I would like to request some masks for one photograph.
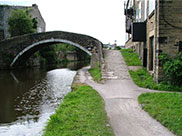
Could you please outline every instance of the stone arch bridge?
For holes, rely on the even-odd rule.
[[[0,69],[4,69],[17,67],[22,65],[30,56],[43,47],[57,43],[66,43],[77,47],[84,51],[91,56],[91,67],[95,67],[97,63],[98,64],[102,63],[103,59],[102,47],[102,43],[98,40],[92,37],[85,35],[67,32],[59,31],[54,31],[50,32],[47,32],[30,34],[14,37],[4,40],[0,41]]]

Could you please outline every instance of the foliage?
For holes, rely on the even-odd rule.
[[[30,16],[28,15],[27,15],[26,11],[25,11],[21,9],[17,9],[19,10],[14,10],[11,15],[8,19],[8,22],[9,26],[8,31],[10,32],[11,36],[16,36],[25,34],[32,33],[36,31],[35,19],[33,19],[34,21],[33,23],[32,20]]]
[[[34,54],[34,58],[40,58],[40,64],[41,66],[48,65],[57,64],[61,63],[61,64],[69,62],[69,61],[66,57],[67,52],[74,52],[76,54],[78,59],[75,61],[80,61],[84,60],[84,63],[89,61],[90,57],[89,55],[88,55],[84,52],[76,47],[73,46],[68,44],[62,43],[58,43],[60,44],[49,45],[51,46],[46,46],[41,49],[35,53]],[[62,58],[60,60],[59,57],[59,52],[62,52],[63,54]]]
[[[116,45],[115,50],[121,50],[121,49],[118,45],[117,47]]]
[[[128,66],[141,66],[142,64],[137,53],[134,52],[133,49],[121,49],[121,52],[123,57],[125,61]]]
[[[180,93],[147,93],[140,95],[138,98],[139,103],[143,105],[142,107],[145,111],[149,112],[149,114],[160,122],[166,127],[174,133],[179,136],[181,136],[182,134],[182,94]]]
[[[55,46],[56,51],[74,51],[78,48],[76,47],[68,44],[62,43],[58,43],[60,44],[55,44],[56,48]]]
[[[172,59],[167,56],[167,54],[163,54],[165,53],[162,54],[159,56],[160,62],[164,71],[165,75],[170,82],[175,85],[181,85],[182,83],[182,79],[181,81],[182,77],[182,53],[180,53],[175,57],[177,58]]]
[[[55,48],[56,52],[57,52],[61,51],[66,53],[66,51],[71,51],[72,53],[74,50],[77,56],[78,60],[89,60],[90,58],[90,56],[86,53],[77,47],[76,47],[72,45],[63,43],[60,43],[55,45],[56,47]]]
[[[100,136],[112,136],[114,135],[111,128],[109,126],[107,117],[104,106],[104,103],[102,99],[98,93],[90,87],[85,85],[81,85],[83,86],[76,87],[72,92],[65,96],[63,101],[58,109],[55,114],[51,116],[45,130],[44,136]]]
[[[44,58],[41,60],[45,61],[45,63],[49,65],[50,64],[56,64],[58,60],[57,61],[57,56],[54,46],[49,46],[42,48],[39,52],[41,57]]]
[[[102,75],[100,65],[99,64],[94,68],[89,69],[89,73],[90,73],[94,80],[94,81],[99,82],[102,80]]]
[[[36,18],[33,18],[32,21],[33,25],[33,29],[36,30],[37,28],[37,26],[38,22]]]
[[[166,84],[166,82],[162,82],[158,84],[154,82],[152,77],[145,68],[140,68],[142,69],[138,69],[135,73],[135,71],[129,71],[130,74],[134,82],[134,83],[140,87],[152,89],[156,90],[171,91],[178,91],[182,92],[182,86],[179,86],[173,85],[167,82]]]

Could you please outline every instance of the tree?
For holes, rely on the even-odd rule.
[[[56,52],[55,47],[56,46],[50,46],[52,45],[44,47],[39,51],[41,57],[45,59],[45,63],[49,65],[50,64],[56,64],[58,61]]]
[[[11,35],[11,36],[15,36],[31,33],[35,32],[36,30],[35,26],[33,21],[36,21],[32,19],[31,18],[26,11],[25,11],[21,9],[17,9],[19,10],[14,10],[11,15],[8,19],[8,22],[9,26],[8,30]]]

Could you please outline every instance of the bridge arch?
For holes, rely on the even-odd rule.
[[[35,52],[41,48],[49,44],[61,43],[65,43],[70,44],[79,48],[84,51],[90,55],[91,55],[91,67],[94,67],[103,62],[103,49],[102,51],[103,43],[98,40],[92,37],[87,35],[74,33],[62,31],[51,31],[49,32],[35,33],[18,36],[7,39],[0,41],[0,69],[7,69],[16,68],[17,66],[21,66],[25,61],[28,58]]]
[[[28,54],[26,53],[30,54],[28,56],[29,58],[32,54],[33,56],[33,53],[39,50],[39,49],[43,47],[38,48],[40,47],[38,46],[47,45],[59,43],[64,43],[69,44],[78,48],[82,50],[88,54],[90,56],[92,56],[92,53],[88,50],[90,49],[87,49],[82,46],[81,45],[68,40],[62,39],[56,39],[53,38],[49,39],[36,42],[38,43],[33,43],[33,44],[28,46],[22,50],[22,51],[18,53],[10,64],[10,67],[14,67],[12,66],[17,65],[15,64],[23,59],[25,59],[24,56],[24,55]],[[32,53],[27,53],[31,50],[33,50],[31,49],[35,50],[33,52],[31,51]]]

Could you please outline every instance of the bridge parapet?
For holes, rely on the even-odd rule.
[[[11,38],[4,40],[0,41],[0,69],[4,69],[13,67],[20,66],[35,52],[43,47],[51,44],[60,43],[67,43],[77,47],[83,50],[88,53],[91,57],[91,66],[94,67],[97,63],[101,63],[103,61],[102,44],[100,41],[92,37],[86,35],[73,33],[60,31],[53,31],[51,32],[46,32],[40,33],[28,34]]]

